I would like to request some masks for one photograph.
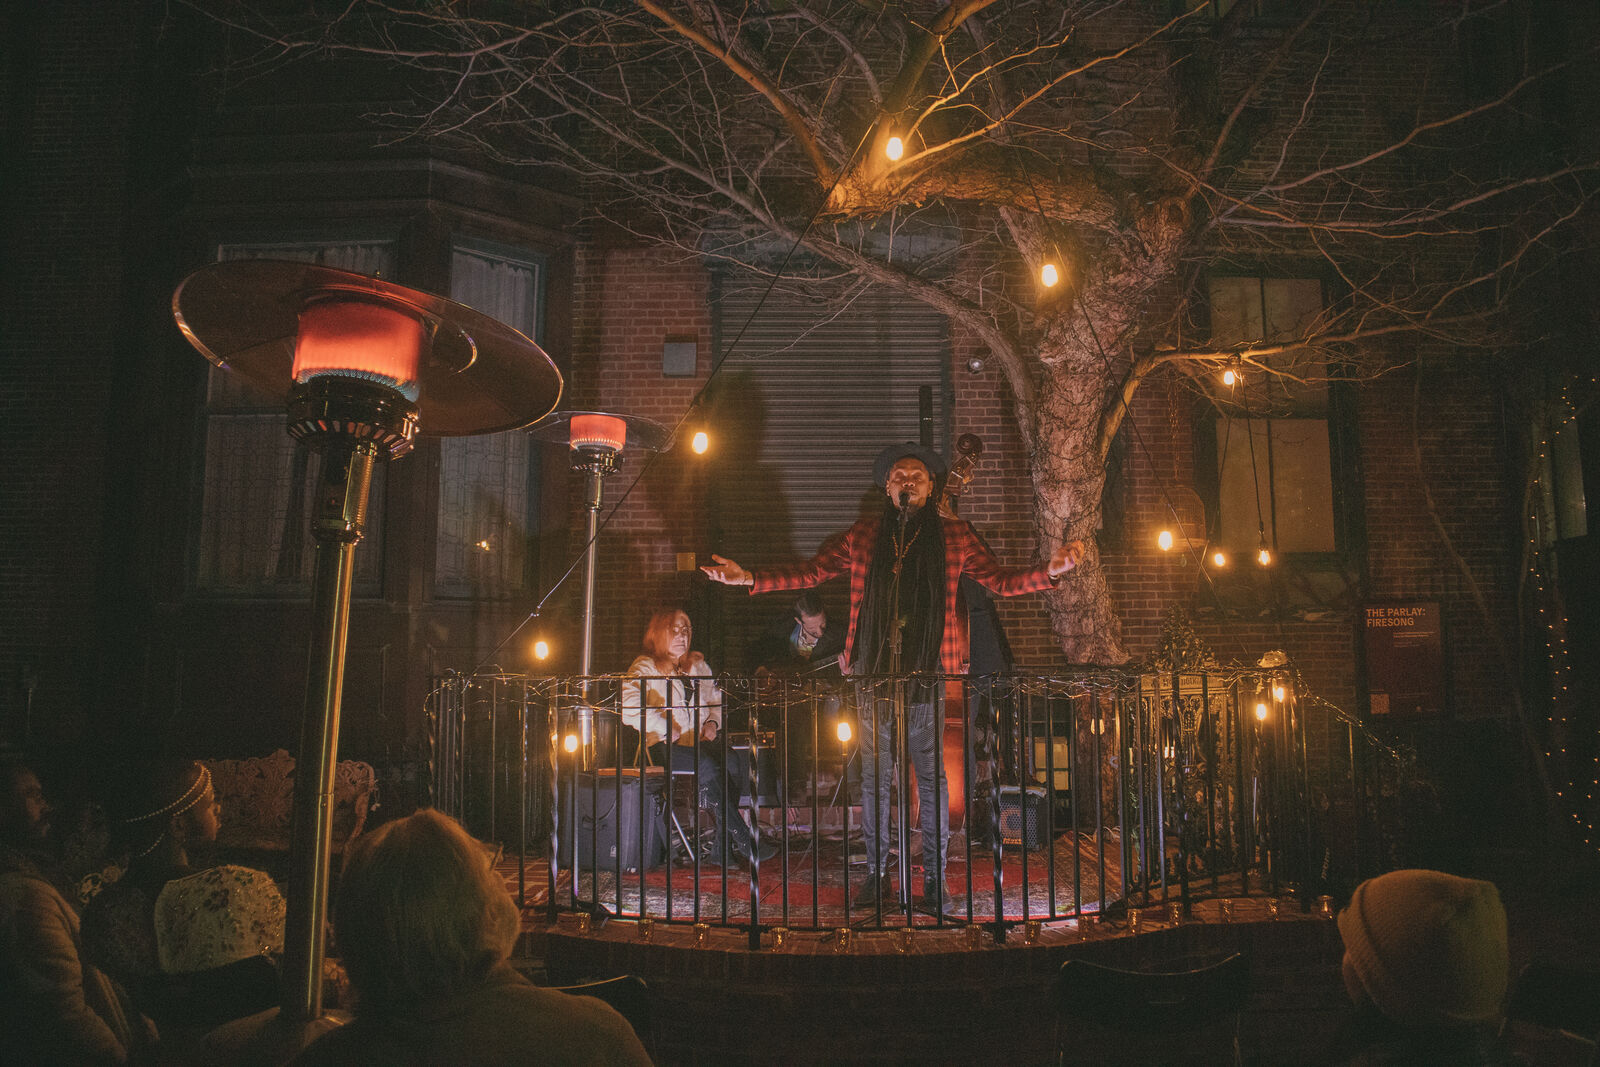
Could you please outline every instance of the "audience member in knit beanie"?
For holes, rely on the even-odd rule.
[[[1434,870],[1399,870],[1367,880],[1357,887],[1347,908],[1337,918],[1345,950],[1343,974],[1346,987],[1358,1004],[1366,999],[1392,1022],[1413,1030],[1453,1029],[1491,1023],[1500,1015],[1507,988],[1509,968],[1506,915],[1496,887],[1489,882],[1463,878]]]

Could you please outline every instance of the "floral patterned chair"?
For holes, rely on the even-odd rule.
[[[204,760],[212,774],[215,794],[223,809],[217,844],[220,849],[233,852],[287,852],[290,846],[293,805],[295,758],[281,748],[269,756],[244,759]],[[361,833],[372,807],[376,804],[377,785],[375,769],[365,762],[345,760],[337,763],[334,788],[333,847],[336,852]]]

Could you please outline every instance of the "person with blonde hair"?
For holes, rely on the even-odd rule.
[[[294,1062],[309,1065],[360,1063],[505,1063],[647,1065],[652,1061],[623,1016],[600,1001],[535,986],[507,963],[520,929],[519,913],[492,867],[489,852],[452,819],[428,808],[368,832],[351,845],[344,866],[334,913],[335,942],[355,999],[353,1020],[312,1043]]]

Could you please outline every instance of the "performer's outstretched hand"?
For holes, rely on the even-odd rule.
[[[753,585],[753,577],[736,562],[716,554],[711,554],[717,565],[703,566],[699,569],[711,580],[728,585]]]
[[[1052,556],[1047,569],[1050,577],[1055,578],[1075,568],[1082,558],[1085,552],[1085,545],[1080,539],[1063,543]]]

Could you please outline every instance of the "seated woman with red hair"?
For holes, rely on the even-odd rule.
[[[630,664],[622,694],[622,721],[640,733],[649,765],[666,766],[675,772],[699,772],[700,804],[711,811],[717,822],[718,838],[708,858],[719,863],[726,850],[747,862],[758,856],[762,862],[774,856],[776,847],[759,841],[741,816],[724,812],[724,797],[731,806],[750,788],[750,762],[746,753],[728,747],[722,731],[723,698],[702,653],[691,651],[692,625],[686,612],[675,608],[654,613],[644,635],[642,653]]]

